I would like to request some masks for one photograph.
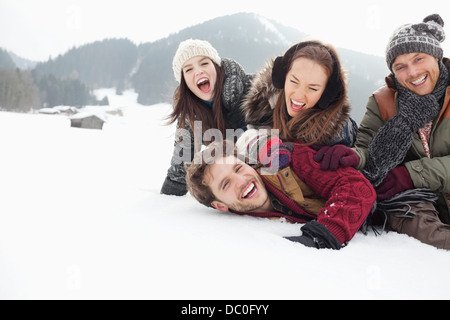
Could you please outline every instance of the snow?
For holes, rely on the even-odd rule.
[[[174,126],[163,126],[163,119],[170,111],[170,106],[164,104],[147,107],[138,106],[134,92],[125,92],[123,96],[115,96],[113,88],[99,92],[108,95],[112,108],[121,108],[124,117],[110,115],[103,131],[71,128],[69,118],[61,115],[0,113],[0,299],[335,299],[448,299],[450,281],[447,275],[450,264],[450,253],[423,244],[414,239],[391,232],[381,236],[357,234],[347,247],[340,251],[310,249],[282,238],[300,234],[300,226],[286,222],[225,214],[202,206],[189,196],[179,197],[160,195],[159,191],[166,174],[173,146]],[[102,107],[89,107],[88,112]]]
[[[258,15],[257,18],[260,22],[262,24],[265,26],[266,30],[268,30],[274,33],[280,40],[283,44],[289,45],[290,43],[283,34],[283,33],[279,31],[275,25],[266,18]],[[265,38],[265,42],[270,43],[271,43],[270,39]]]

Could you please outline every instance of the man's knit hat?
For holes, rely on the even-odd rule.
[[[174,76],[179,83],[181,80],[182,67],[188,60],[194,57],[201,56],[208,57],[215,63],[221,67],[221,59],[217,51],[209,42],[200,40],[190,39],[180,43],[177,51],[174,57],[173,62],[173,66]]]
[[[443,29],[444,22],[438,14],[432,14],[425,18],[422,23],[414,24],[407,24],[400,27],[394,32],[390,39],[386,49],[386,61],[390,70],[394,62],[397,57],[404,54],[420,52],[431,55],[441,60],[443,57],[443,51],[440,44],[445,40],[445,33]]]

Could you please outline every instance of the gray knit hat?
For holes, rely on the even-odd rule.
[[[221,59],[217,51],[208,41],[190,39],[180,43],[177,51],[174,57],[173,62],[173,66],[174,76],[179,83],[181,80],[182,67],[188,60],[194,57],[200,56],[204,56],[209,58],[215,63],[221,67]]]
[[[407,24],[400,27],[394,32],[389,41],[386,51],[386,61],[390,70],[395,60],[399,55],[418,52],[429,54],[441,60],[443,57],[443,52],[440,43],[445,40],[445,33],[443,29],[444,22],[438,14],[432,14],[425,18],[422,23],[414,24]]]

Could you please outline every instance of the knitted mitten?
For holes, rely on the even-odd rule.
[[[161,194],[168,195],[183,196],[188,193],[187,192],[186,184],[171,180],[169,177],[166,177],[160,192]]]
[[[293,242],[297,242],[302,244],[308,247],[320,249],[327,249],[340,250],[343,246],[329,230],[323,225],[314,220],[313,220],[305,224],[301,229],[303,235],[299,236],[287,237],[284,238]]]
[[[388,173],[386,177],[380,185],[376,188],[377,196],[377,200],[384,200],[388,199],[401,192],[412,189],[414,188],[414,184],[408,171],[405,166],[400,165]]]
[[[288,166],[291,160],[291,153],[287,147],[277,136],[269,135],[267,130],[263,130],[249,129],[239,139],[237,142],[238,153],[247,157],[250,164],[260,164],[274,172],[275,172]]]
[[[358,156],[355,151],[350,148],[343,145],[335,145],[333,146],[324,146],[319,149],[317,153],[313,157],[314,161],[321,163],[322,170],[330,170],[335,171],[339,168],[351,167],[355,168],[359,163],[360,160]]]

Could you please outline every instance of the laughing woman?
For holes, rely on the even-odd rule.
[[[323,44],[317,41],[305,41],[297,44],[292,47],[282,56],[269,63],[255,77],[243,107],[247,122],[250,126],[259,128],[268,127],[280,130],[280,138],[285,141],[298,141],[308,145],[319,145],[330,146],[340,144],[347,146],[353,146],[356,138],[357,124],[349,117],[350,107],[347,100],[347,92],[344,74],[337,53],[331,46]]]
[[[219,129],[225,138],[225,129],[246,129],[245,119],[240,107],[245,96],[250,86],[251,76],[246,74],[240,64],[231,59],[221,59],[217,51],[206,41],[189,39],[181,43],[173,59],[173,69],[175,77],[179,84],[174,95],[174,109],[169,118],[169,123],[177,123],[177,128],[189,133],[188,135],[176,135],[174,150],[169,170],[161,190],[161,194],[182,196],[187,193],[186,187],[184,162],[192,161],[195,151],[194,146],[201,137],[194,137],[194,121],[201,121],[202,136],[207,129]],[[182,153],[190,151],[189,159]]]

